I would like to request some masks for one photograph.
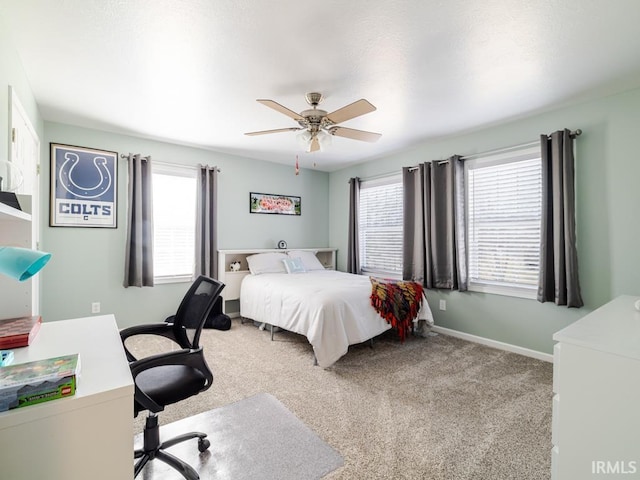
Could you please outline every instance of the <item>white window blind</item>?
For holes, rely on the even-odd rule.
[[[191,279],[194,273],[195,255],[196,197],[196,173],[195,169],[168,166],[159,164],[153,164],[153,201],[154,223],[154,279],[159,282]]]
[[[364,272],[402,275],[403,197],[402,181],[400,176],[394,176],[383,179],[361,182],[359,201],[359,230],[360,262],[361,268]]]
[[[541,199],[541,161],[538,147],[505,154],[465,161],[467,197],[467,230],[469,282],[469,289],[533,298],[537,287],[540,257]]]

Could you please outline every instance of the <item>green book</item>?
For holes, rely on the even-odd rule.
[[[52,358],[0,367],[0,411],[18,408],[56,399],[74,395],[76,391],[76,387],[80,364],[78,353]]]

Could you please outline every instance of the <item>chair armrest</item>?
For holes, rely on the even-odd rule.
[[[120,331],[120,335],[123,340],[136,335],[147,334],[167,336],[173,340],[173,333],[172,324],[166,323],[161,323],[143,324],[125,328]]]
[[[202,348],[195,350],[185,349],[153,355],[130,363],[130,367],[134,383],[136,401],[149,411],[156,412],[162,411],[164,407],[159,405],[141,390],[138,387],[135,381],[136,377],[141,373],[147,370],[158,367],[172,365],[189,366],[200,371],[205,375],[207,382],[205,390],[212,384],[213,377],[205,361]]]
[[[174,333],[173,324],[163,323],[155,323],[151,324],[143,324],[125,328],[120,331],[120,335],[128,362],[136,361],[137,359],[129,350],[126,345],[126,339],[139,335],[155,335],[164,337],[169,339],[176,343],[182,347],[176,338]]]

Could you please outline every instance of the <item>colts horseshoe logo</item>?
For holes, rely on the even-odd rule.
[[[111,186],[113,180],[110,172],[107,166],[107,158],[99,156],[94,157],[93,162],[99,176],[99,181],[94,185],[80,185],[74,180],[73,175],[74,170],[80,160],[78,155],[67,151],[64,155],[65,160],[59,171],[59,179],[60,183],[65,190],[77,197],[88,199],[96,198],[102,196]]]

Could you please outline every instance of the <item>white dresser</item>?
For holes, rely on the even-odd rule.
[[[553,383],[552,476],[552,480],[571,480],[593,478],[617,478],[640,479],[640,313],[633,306],[640,297],[620,296],[555,334]]]

